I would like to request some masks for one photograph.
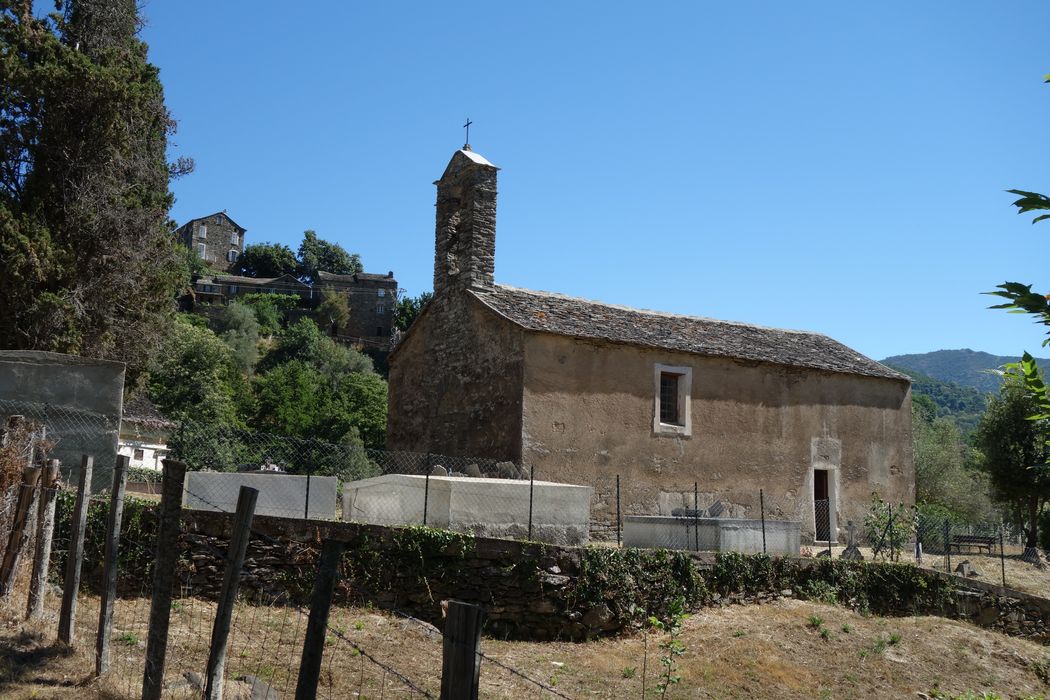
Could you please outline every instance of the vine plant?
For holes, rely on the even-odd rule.
[[[678,673],[677,658],[684,654],[686,647],[680,638],[683,621],[689,616],[685,613],[685,602],[684,597],[678,597],[671,602],[668,608],[668,616],[666,620],[661,620],[655,616],[649,616],[650,626],[656,630],[667,634],[667,638],[658,645],[664,651],[660,659],[663,670],[660,680],[657,684],[655,690],[659,691],[661,699],[665,698],[669,688],[681,682],[681,677]]]

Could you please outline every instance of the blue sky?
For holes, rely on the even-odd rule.
[[[180,126],[171,153],[195,158],[197,171],[173,184],[178,222],[225,208],[248,232],[248,242],[277,241],[295,247],[307,227],[361,255],[369,272],[392,270],[410,295],[430,289],[433,261],[434,182],[463,138],[461,126],[469,116],[473,148],[500,167],[496,278],[504,283],[646,308],[824,332],[873,357],[964,346],[1002,354],[1039,353],[1042,333],[1024,318],[984,309],[993,300],[978,294],[1009,278],[1050,289],[1045,253],[1050,223],[1034,226],[1014,213],[1006,188],[1050,190],[1045,132],[1050,108],[1050,55],[1045,51],[1050,5],[1044,2],[802,3],[556,3],[342,3],[153,2],[144,5],[151,60],[160,67],[169,106]]]

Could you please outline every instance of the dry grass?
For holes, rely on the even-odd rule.
[[[668,694],[675,698],[837,698],[910,697],[936,689],[952,694],[993,691],[1005,697],[1039,696],[1050,691],[1043,681],[1050,666],[1050,650],[1031,642],[1007,637],[962,623],[932,617],[894,618],[865,617],[842,608],[786,599],[775,604],[707,609],[686,621],[682,638],[688,650],[680,660],[682,683]],[[112,670],[102,680],[93,680],[93,640],[98,600],[83,596],[75,651],[55,646],[55,618],[32,624],[21,623],[12,603],[0,621],[0,698],[134,698],[139,696],[149,603],[147,597],[119,601],[114,625]],[[659,672],[659,637],[638,635],[578,644],[565,642],[529,643],[483,639],[482,652],[572,697],[613,698],[641,697],[644,665],[646,686],[653,689]],[[249,673],[269,681],[285,698],[293,695],[306,618],[286,607],[241,605],[237,608],[227,668],[229,677]],[[365,608],[333,609],[330,627],[437,697],[439,688],[442,642],[433,632],[408,620]],[[413,697],[404,685],[334,634],[329,635],[321,678],[320,698]],[[173,606],[171,642],[165,677],[169,684],[178,684],[187,670],[203,674],[215,604],[195,599],[181,599]],[[546,691],[488,662],[482,662],[481,695],[487,698],[553,697]],[[170,686],[165,696],[193,698],[192,688]],[[243,685],[229,684],[227,698],[242,697]],[[821,618],[827,639],[809,621],[814,616]],[[47,609],[57,611],[58,598],[51,598]]]

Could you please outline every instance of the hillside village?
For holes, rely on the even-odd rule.
[[[977,318],[1036,321],[1033,348],[1049,334],[1050,298],[1025,282],[984,283],[984,268],[925,264],[915,221],[944,233],[910,206],[902,169],[958,176],[932,145],[951,107],[936,90],[902,96],[882,85],[885,115],[907,113],[920,140],[905,148],[891,118],[836,131],[850,91],[827,73],[871,53],[856,31],[869,10],[850,7],[848,20],[768,9],[776,33],[737,8],[687,8],[653,35],[654,11],[609,7],[600,30],[567,9],[534,8],[542,22],[510,6],[472,15],[468,37],[486,38],[487,62],[467,40],[430,44],[454,25],[431,8],[336,7],[304,37],[296,23],[245,7],[220,56],[208,40],[229,8],[209,8],[195,51],[185,52],[184,10],[82,0],[63,0],[49,16],[17,3],[0,7],[0,258],[0,698],[162,698],[415,697],[453,699],[544,697],[920,697],[947,700],[1050,697],[1050,411],[1043,358],[966,350],[913,351],[934,337],[942,346],[1000,342]],[[851,39],[798,73],[798,108],[779,97],[752,102],[746,80],[730,88],[669,70],[701,56],[724,68],[760,55],[788,66],[809,48],[783,42],[782,26],[811,43],[842,31]],[[451,143],[421,122],[443,123],[453,79],[461,107],[489,110]],[[958,230],[977,227],[985,181],[954,180]],[[898,300],[918,259],[932,313],[906,312]],[[645,87],[606,44],[605,30],[634,35]],[[1050,196],[1013,188],[1013,209],[1033,224],[1050,217]],[[835,187],[878,192],[880,206],[850,222]],[[1032,269],[1012,249],[984,251],[988,269],[1020,279]],[[959,9],[959,26],[992,33],[1000,11]],[[553,104],[572,115],[536,142],[523,120],[548,122]],[[718,12],[727,23],[701,43],[684,31]],[[639,104],[658,112],[644,143],[617,119],[648,120]],[[991,309],[959,311],[957,277]],[[518,53],[516,36],[554,41],[560,51]],[[901,34],[911,72],[936,61]],[[983,74],[973,71],[981,100],[1009,105]],[[902,31],[926,9],[895,9],[891,24]],[[854,137],[859,132],[896,161],[890,170]],[[609,63],[580,80],[576,69],[596,56]],[[361,50],[376,64],[363,72],[348,52]],[[708,55],[707,43],[727,41],[734,50]],[[793,202],[827,189],[818,206]]]

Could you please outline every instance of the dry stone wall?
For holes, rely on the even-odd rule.
[[[242,577],[242,596],[262,602],[308,604],[321,541],[330,537],[348,542],[336,601],[340,603],[369,603],[441,625],[441,600],[457,599],[485,606],[488,635],[532,640],[579,639],[623,632],[641,625],[648,614],[662,615],[675,598],[684,597],[687,607],[764,603],[786,596],[832,601],[886,615],[934,614],[966,621],[1007,634],[1050,644],[1050,601],[1001,587],[908,565],[678,552],[597,547],[583,548],[481,538],[421,527],[395,528],[328,521],[310,521],[258,516],[252,527],[263,535],[251,538]],[[216,597],[221,586],[230,522],[228,514],[185,511],[180,541],[179,596]],[[151,580],[152,534],[144,531],[137,535],[140,548],[121,552],[121,591],[141,596],[143,583]],[[89,549],[84,585],[97,590],[100,553]],[[62,543],[57,539],[52,571],[61,571]]]

